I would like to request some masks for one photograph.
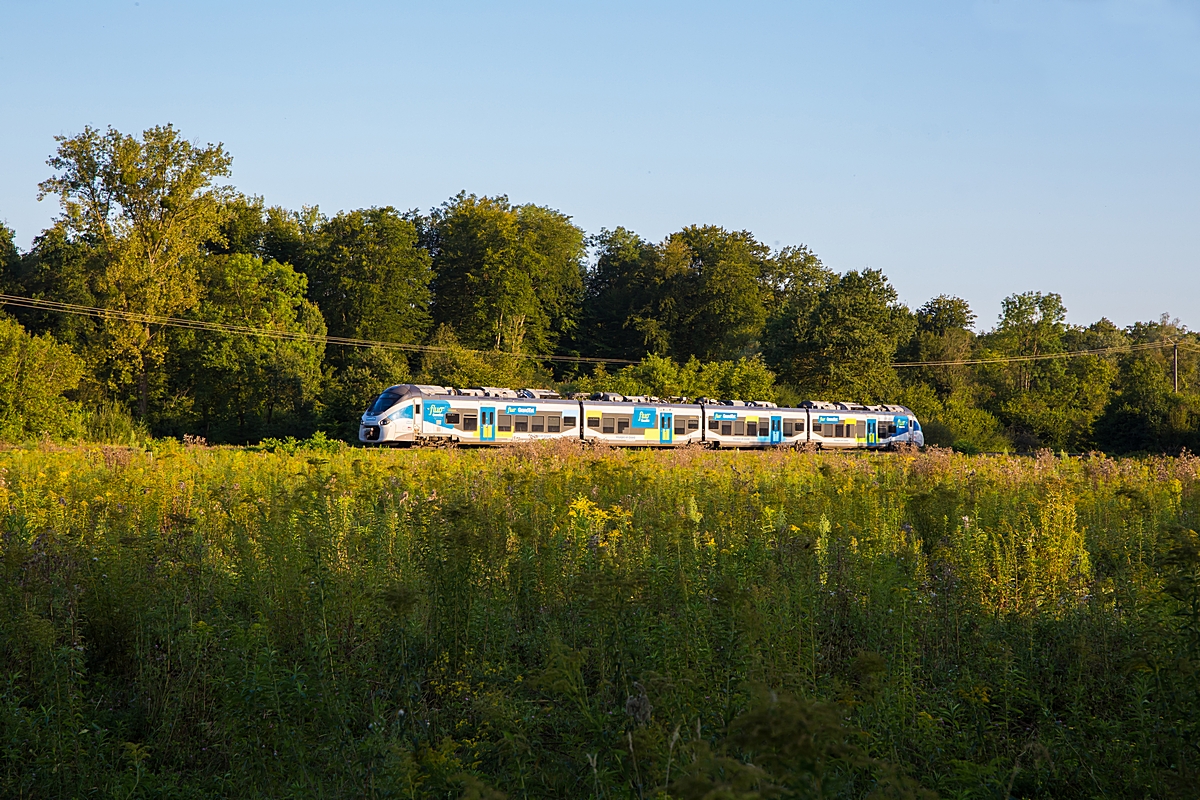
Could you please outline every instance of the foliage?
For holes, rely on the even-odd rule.
[[[199,424],[206,438],[229,438],[244,440],[260,424],[271,425],[276,415],[298,411],[313,403],[321,386],[325,328],[319,309],[306,299],[306,279],[289,266],[242,253],[226,256],[208,256],[202,266],[208,292],[197,314],[200,320],[261,330],[268,335],[252,336],[213,331],[190,333],[176,348],[176,386],[183,388],[194,401]],[[228,428],[232,422],[237,430],[226,430],[222,436],[214,437],[213,426]]]
[[[898,303],[896,291],[878,270],[849,271],[834,280],[814,297],[804,294],[792,298],[769,324],[765,337],[764,353],[767,363],[787,381],[818,398],[884,402],[897,394],[899,386],[895,371],[890,365],[899,347],[913,332],[913,321],[910,312]]]
[[[517,353],[548,354],[554,350],[560,337],[573,327],[582,284],[584,234],[565,214],[535,205],[512,206],[506,197],[487,198],[461,193],[434,211],[428,223],[435,273],[434,320],[440,325],[448,325],[467,347]]]
[[[390,207],[369,209],[339,214],[321,225],[316,240],[316,251],[307,259],[306,270],[310,284],[310,298],[322,309],[331,335],[400,343],[416,343],[424,340],[430,325],[429,307],[430,299],[429,285],[433,276],[430,255],[417,245],[417,226]]]
[[[83,261],[103,307],[130,314],[171,316],[196,306],[200,290],[193,262],[201,247],[217,230],[222,189],[213,185],[216,178],[228,175],[231,159],[221,145],[200,146],[187,141],[170,125],[148,128],[139,139],[110,128],[105,132],[89,127],[75,137],[57,136],[58,150],[47,162],[58,173],[40,184],[40,196],[57,195],[64,211],[60,223],[68,237],[86,245],[92,253]],[[115,390],[130,388],[136,393],[140,415],[148,414],[151,372],[160,366],[165,354],[161,325],[149,320],[112,316],[104,318],[102,352],[109,386]]]
[[[84,363],[71,349],[47,336],[30,336],[17,321],[0,316],[0,439],[16,440],[58,433],[73,406],[63,395],[77,388],[84,371]]]
[[[566,389],[573,392],[614,392],[627,395],[647,395],[665,398],[684,397],[694,401],[703,398],[729,398],[749,400],[770,400],[775,398],[774,376],[760,358],[743,358],[736,361],[702,362],[694,356],[682,365],[668,358],[650,355],[637,364],[627,366],[612,374],[599,367],[591,376],[568,383]]]
[[[547,445],[502,451],[361,451],[318,437],[241,450],[159,442],[152,451],[108,446],[22,448],[0,453],[0,794],[10,796],[726,797],[1082,797],[1185,797],[1197,783],[1198,542],[1193,522],[1200,507],[1200,468],[1195,459],[958,457],[946,451],[878,456],[766,453],[587,452]]]

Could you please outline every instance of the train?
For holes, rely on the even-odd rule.
[[[622,447],[753,449],[812,446],[818,449],[889,449],[901,444],[925,445],[920,423],[911,410],[901,405],[872,405],[842,402],[806,401],[795,408],[782,408],[771,402],[675,398],[669,399],[608,393],[563,397],[550,390],[489,387],[460,388],[417,384],[391,385],[376,398],[360,419],[359,440],[368,445],[459,445],[496,446],[528,441],[563,439]]]

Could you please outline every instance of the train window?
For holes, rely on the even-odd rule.
[[[602,433],[609,434],[614,433],[616,424],[616,418],[609,415],[604,415],[602,419]]]
[[[565,429],[569,430],[574,428],[576,424],[576,417],[572,416],[564,416],[562,419],[562,423]]]
[[[505,414],[499,414],[498,417],[497,430],[501,432],[512,432],[512,416]]]
[[[464,414],[462,426],[462,430],[467,431],[473,431],[477,430],[478,424],[477,426],[478,420],[477,416],[473,415],[468,416]]]
[[[548,432],[560,432],[561,426],[561,418],[557,415],[548,415],[546,418]]]
[[[805,428],[805,422],[802,420],[796,420],[794,423],[794,431],[796,434],[800,434],[804,432]]]
[[[731,435],[732,425],[728,422],[722,422],[720,426],[720,434],[723,436],[727,436]]]
[[[745,421],[740,419],[735,421],[734,422],[734,435],[740,436],[745,434]]]
[[[855,432],[856,438],[865,439],[866,435],[866,424],[865,420],[859,420],[856,424],[856,428]]]
[[[720,422],[715,419],[710,419],[708,422],[708,426],[709,430],[716,431],[720,428]]]
[[[541,415],[537,415],[532,418],[532,432],[545,432],[545,416]]]
[[[631,417],[622,416],[617,418],[617,433],[625,433],[631,424]]]
[[[745,429],[745,435],[755,437],[758,435],[758,426],[756,421],[747,421]]]
[[[460,414],[456,412],[447,412],[444,416],[444,421],[446,425],[456,425],[460,423]]]
[[[420,403],[416,403],[414,406],[414,413],[419,415],[421,412],[421,407]]]
[[[790,420],[785,420],[783,423],[783,436],[789,436],[793,435],[793,422]]]
[[[690,431],[694,431],[699,429],[699,418],[695,417],[688,417],[687,420],[687,429]]]
[[[887,425],[887,432],[889,436],[895,435],[896,431],[896,427],[894,422]]]
[[[687,431],[686,422],[680,419],[676,419],[674,422],[674,435],[685,435]]]
[[[589,428],[596,429],[600,428],[601,421],[599,417],[587,417],[587,427]]]
[[[834,425],[834,438],[844,438],[845,432],[845,425],[840,423]]]
[[[524,416],[518,416],[514,418],[514,432],[528,432],[528,426],[529,418]]]

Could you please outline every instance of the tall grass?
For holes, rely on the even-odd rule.
[[[161,445],[149,451],[94,447],[21,449],[0,452],[0,795],[7,797],[589,797],[914,796],[930,789],[948,798],[1183,796],[1199,784],[1200,565],[1195,534],[1200,466],[1194,458],[1135,460],[893,455],[578,451],[547,446],[497,451],[250,451]]]

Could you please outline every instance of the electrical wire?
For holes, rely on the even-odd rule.
[[[906,368],[940,366],[959,366],[1024,362],[1068,358],[1087,355],[1100,355],[1119,354],[1150,350],[1163,349],[1175,345],[1171,339],[1157,342],[1151,342],[1091,349],[1067,351],[1056,353],[1030,355],[1004,356],[989,358],[891,363],[893,368]]]
[[[122,321],[204,331],[252,336],[291,341],[322,342],[327,345],[380,348],[404,351],[441,353],[458,351],[484,356],[504,355],[511,357],[543,361],[633,364],[638,362],[626,359],[577,356],[561,356],[474,350],[467,348],[458,348],[390,342],[349,337],[323,336],[302,332],[274,330],[249,326],[110,309],[4,294],[0,294],[0,306],[9,305],[16,307],[104,319],[116,319]]]
[[[510,353],[391,342],[348,337],[322,336],[301,332],[274,330],[220,322],[148,314],[4,294],[0,294],[0,306],[8,305],[28,309],[178,328],[295,341],[322,342],[327,345],[381,348],[401,351],[443,353],[457,351],[483,356],[503,355],[516,358],[573,363],[606,363],[635,364],[640,362],[627,359],[578,356],[562,356]],[[969,366],[1050,360],[1089,355],[1123,354],[1178,346],[1185,350],[1200,353],[1200,348],[1177,340],[1161,341],[1046,354],[1007,356],[989,358],[891,363],[892,368],[911,368],[945,366]]]

